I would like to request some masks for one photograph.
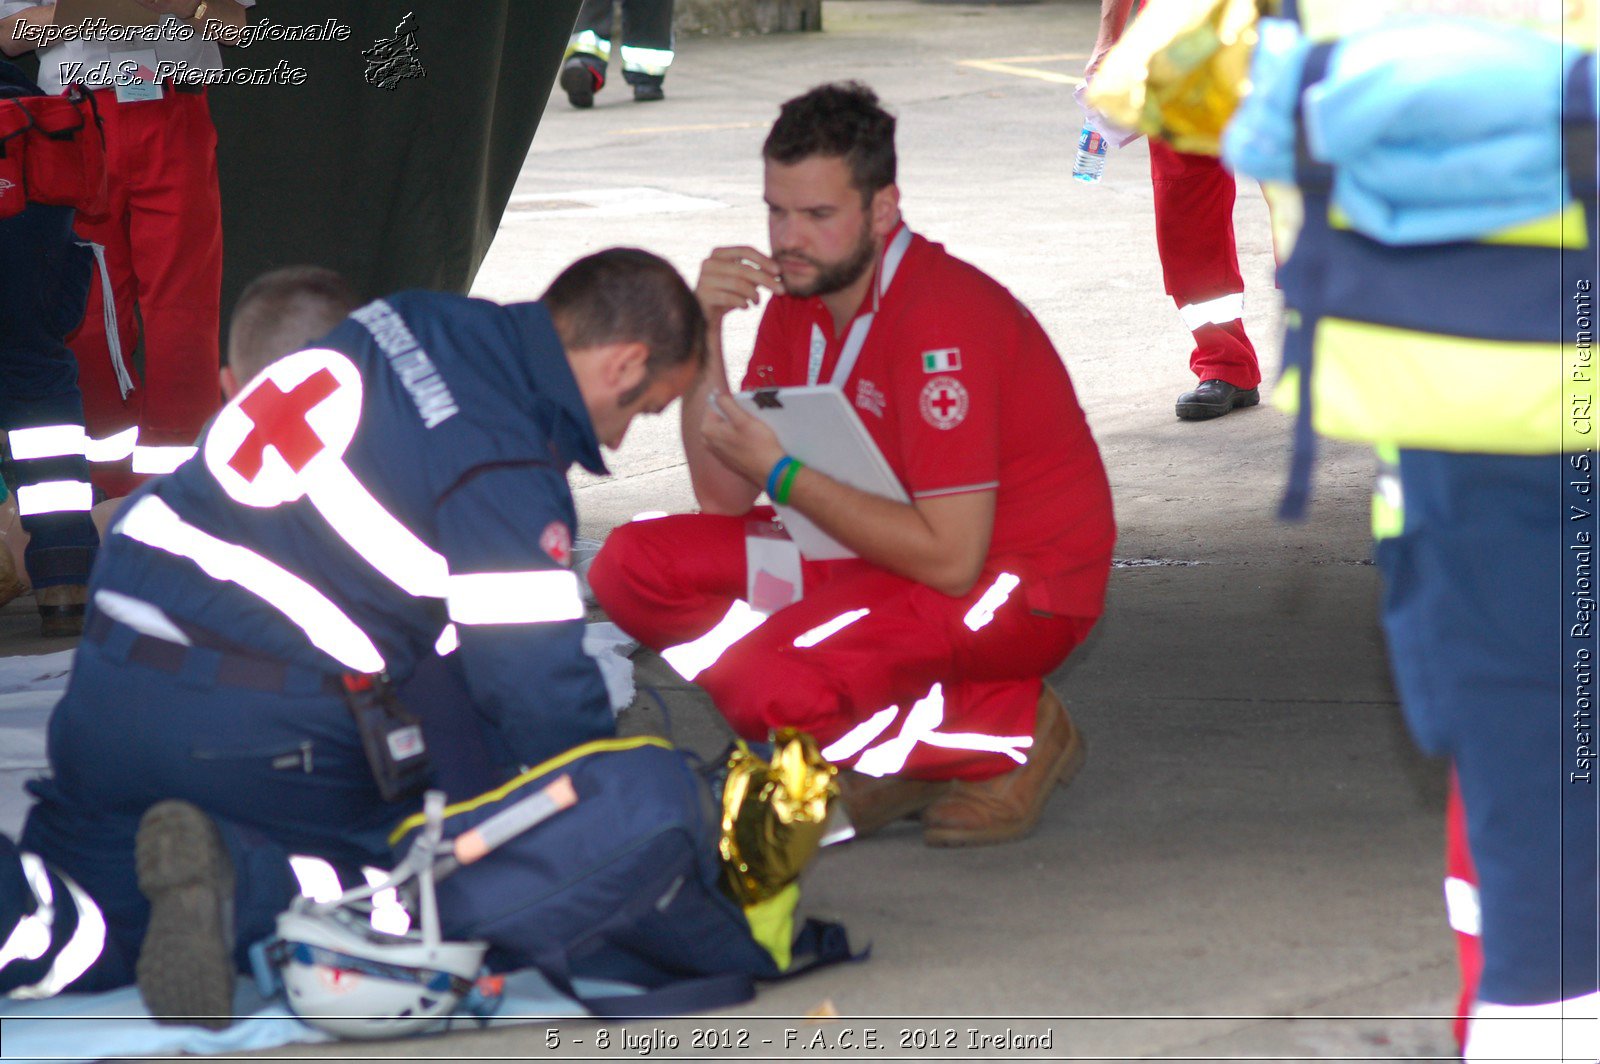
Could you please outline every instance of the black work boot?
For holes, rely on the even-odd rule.
[[[566,93],[572,107],[583,109],[591,108],[594,103],[594,96],[603,87],[605,79],[604,65],[593,57],[583,54],[573,54],[562,66],[559,77],[560,88]]]
[[[1204,420],[1223,416],[1237,408],[1257,405],[1260,400],[1259,388],[1242,389],[1219,379],[1204,380],[1194,389],[1180,395],[1176,404],[1176,414],[1179,419],[1190,420]]]

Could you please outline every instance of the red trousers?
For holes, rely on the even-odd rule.
[[[1189,365],[1199,380],[1219,379],[1245,390],[1259,385],[1261,376],[1256,353],[1241,322],[1244,286],[1238,263],[1232,215],[1237,191],[1234,179],[1214,156],[1181,153],[1153,138],[1149,142],[1157,242],[1166,291],[1171,295],[1196,341]]]
[[[219,409],[219,310],[222,261],[221,215],[215,152],[216,136],[205,95],[177,92],[169,86],[162,100],[119,104],[112,89],[95,92],[106,135],[110,201],[107,218],[77,222],[78,237],[102,245],[111,283],[122,355],[135,387],[125,395],[113,365],[104,317],[105,285],[97,268],[83,325],[69,342],[77,358],[87,426],[93,458],[113,457],[90,465],[95,484],[111,496],[123,495],[142,482],[144,474],[168,471],[180,447],[191,446],[208,419]],[[142,321],[144,357],[142,380],[134,369],[133,354]]]
[[[587,574],[591,587],[612,620],[702,686],[739,736],[764,740],[772,729],[791,725],[814,735],[828,759],[872,775],[982,779],[1017,768],[1031,746],[1042,679],[1089,633],[1095,619],[1036,615],[1025,605],[1021,591],[999,565],[987,567],[970,593],[957,599],[860,561],[803,562],[804,598],[762,620],[740,601],[746,593],[745,533],[747,518],[695,514],[625,524],[613,531]],[[750,516],[771,518],[771,510],[759,508]]]

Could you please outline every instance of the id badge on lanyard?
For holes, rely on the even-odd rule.
[[[768,615],[799,601],[803,593],[803,581],[799,548],[788,536],[782,525],[776,522],[752,519],[746,522],[747,601],[755,611]]]
[[[891,283],[912,240],[912,232],[902,225],[886,248],[872,291],[872,309],[854,319],[841,351],[839,360],[829,382],[833,387],[843,390],[860,356],[879,306],[880,299]],[[827,344],[825,336],[820,326],[813,322],[808,355],[807,385],[819,384]]]
[[[119,103],[143,102],[163,99],[164,88],[157,76],[158,59],[154,49],[111,51],[111,70],[115,87],[116,98]]]

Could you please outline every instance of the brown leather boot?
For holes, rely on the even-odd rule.
[[[946,793],[951,781],[924,781],[895,776],[874,777],[851,770],[842,770],[837,777],[842,800],[858,839],[875,833],[895,821],[916,816]]]
[[[82,584],[66,584],[37,589],[36,598],[41,619],[41,635],[48,637],[73,637],[82,635],[87,597],[87,586]]]
[[[923,813],[924,840],[929,846],[945,847],[987,845],[1018,839],[1033,831],[1054,785],[1066,785],[1080,768],[1086,756],[1086,743],[1057,695],[1046,685],[1039,700],[1034,740],[1025,764],[1007,773],[977,782],[957,781],[948,793]]]

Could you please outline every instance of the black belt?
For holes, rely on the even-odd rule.
[[[84,629],[84,637],[102,645],[114,643],[123,650],[124,660],[175,675],[192,669],[203,655],[206,674],[219,685],[273,693],[291,693],[311,686],[329,694],[343,695],[344,687],[340,677],[298,666],[226,650],[188,646],[140,633],[116,621],[100,610],[92,610]]]

